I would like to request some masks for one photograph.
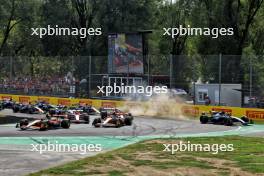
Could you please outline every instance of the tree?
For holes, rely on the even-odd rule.
[[[250,28],[254,24],[256,16],[259,10],[263,3],[263,0],[249,0],[243,1],[239,0],[235,1],[231,0],[218,1],[214,0],[203,0],[203,7],[206,11],[206,15],[202,20],[206,21],[208,26],[213,27],[223,27],[227,28],[230,27],[234,29],[234,36],[230,37],[221,37],[216,40],[215,39],[207,38],[206,37],[202,38],[200,44],[198,48],[199,53],[204,54],[217,54],[221,53],[224,55],[234,55],[234,56],[224,59],[223,63],[224,67],[223,73],[227,73],[232,76],[224,76],[223,81],[227,83],[243,83],[244,78],[243,67],[240,66],[241,61],[241,57],[243,53],[243,49],[248,45],[250,40],[249,35]],[[209,48],[205,46],[210,46]]]
[[[73,10],[72,13],[71,20],[72,27],[78,28],[78,29],[82,28],[86,28],[87,29],[92,27],[96,25],[93,24],[95,19],[99,4],[98,3],[96,0],[71,0],[71,6]],[[88,36],[84,38],[80,38],[78,35],[76,38],[75,46],[80,55],[86,55],[91,53],[90,50],[91,49],[87,50],[87,44],[89,38],[90,40],[90,37]]]
[[[23,19],[17,13],[18,3],[16,0],[6,1],[2,1],[4,0],[0,1],[1,5],[2,12],[1,15],[1,23],[4,23],[3,37],[1,41],[0,42],[0,55],[3,55],[4,49],[5,46],[9,37],[10,33],[16,25],[20,23],[22,20]],[[9,10],[6,10],[7,9]]]

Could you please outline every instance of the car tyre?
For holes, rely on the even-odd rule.
[[[40,129],[38,130],[43,131],[47,130],[47,124],[45,122],[41,122]]]
[[[61,123],[61,127],[65,129],[66,129],[70,128],[70,122],[67,120],[62,120]]]
[[[124,120],[124,124],[128,126],[131,126],[132,124],[132,119],[129,115],[129,117],[126,117]]]
[[[208,116],[204,115],[202,115],[201,117],[200,115],[200,120],[201,124],[207,124],[209,120]]]
[[[231,118],[226,118],[224,121],[224,125],[228,126],[232,126],[233,124],[233,122]]]
[[[118,128],[122,126],[122,123],[120,119],[117,119],[116,122],[116,128]]]
[[[90,118],[88,114],[85,114],[83,118],[83,119],[85,122],[83,123],[88,124],[90,123]]]
[[[247,123],[250,121],[248,117],[243,116],[242,118],[241,116],[241,120],[242,120]]]
[[[99,125],[101,123],[101,119],[100,118],[96,118],[96,120],[95,118],[92,124],[93,126],[97,128],[98,127],[99,127],[98,123]]]
[[[106,111],[102,111],[101,114],[101,119],[105,119],[108,115]]]

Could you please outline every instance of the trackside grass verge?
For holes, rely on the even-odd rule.
[[[30,174],[30,176],[53,176],[57,175],[66,176],[98,175],[115,176],[149,175],[154,176],[165,175],[169,176],[174,175],[224,175],[264,175],[264,138],[233,136],[229,136],[227,137],[210,137],[188,138],[182,138],[158,139],[140,142],[126,147],[80,160],[56,167]],[[217,154],[213,154],[210,152],[177,152],[173,155],[168,152],[163,152],[164,148],[163,144],[172,144],[179,143],[179,141],[189,141],[193,144],[233,144],[235,150],[231,152],[220,152]]]

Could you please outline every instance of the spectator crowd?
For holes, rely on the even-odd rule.
[[[19,77],[15,77],[11,79],[7,77],[5,78],[0,78],[0,92],[5,93],[27,94],[30,95],[48,95],[63,96],[67,96],[67,95],[70,91],[70,87],[76,85],[76,83],[75,78],[66,76],[57,76],[53,75],[55,76],[32,77],[28,76]]]

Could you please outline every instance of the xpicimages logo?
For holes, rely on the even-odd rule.
[[[142,94],[147,96],[151,96],[154,94],[164,94],[168,93],[168,91],[167,86],[145,86],[147,87],[141,86],[127,86],[122,83],[121,86],[116,85],[116,83],[115,82],[113,86],[97,86],[98,90],[97,92],[98,94],[101,93],[106,96],[112,95],[111,94],[111,93],[118,94]]]
[[[212,154],[217,154],[220,152],[229,152],[234,151],[234,147],[233,144],[193,144],[189,141],[185,142],[181,141],[179,143],[171,144],[163,144],[164,148],[163,152],[171,152],[169,153],[174,154],[177,152],[212,152]]]

